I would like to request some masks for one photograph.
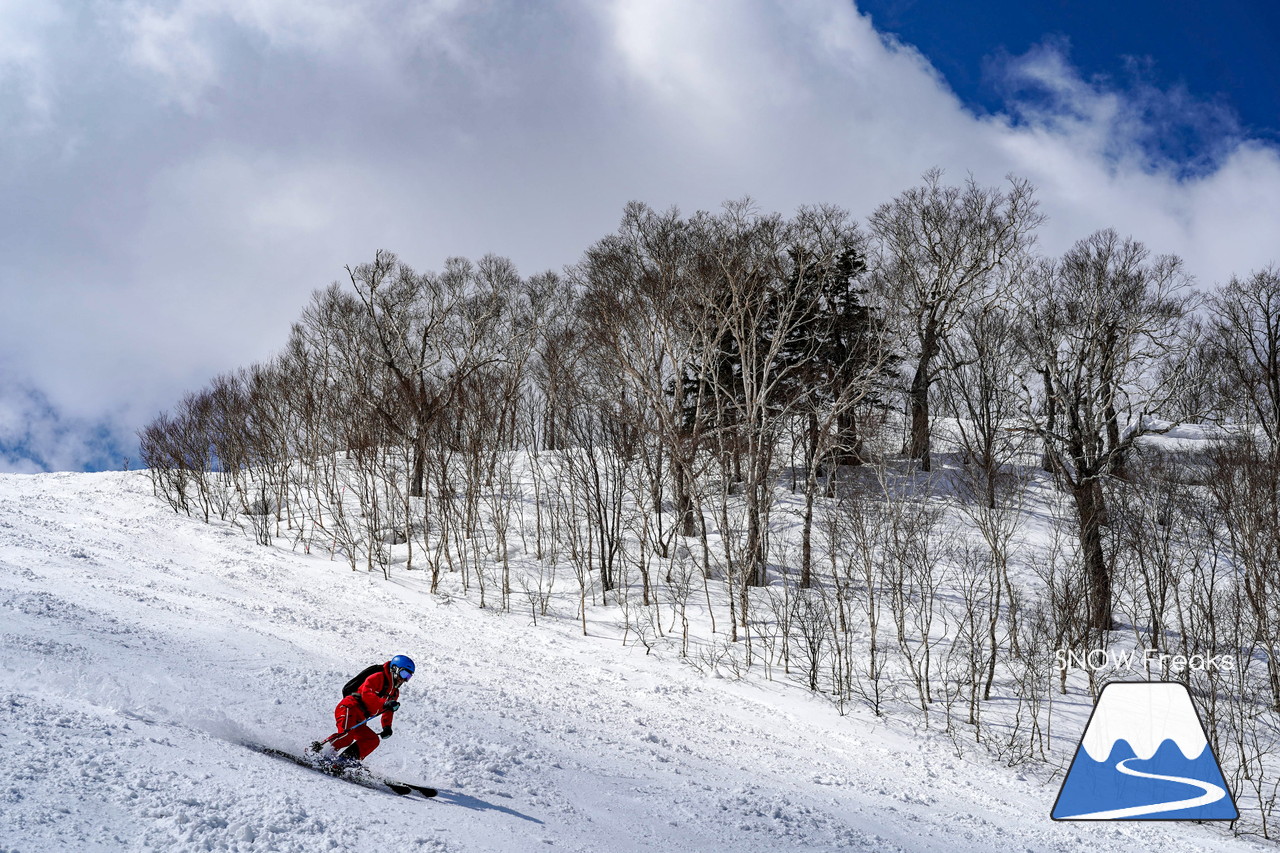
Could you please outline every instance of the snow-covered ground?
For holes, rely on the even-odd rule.
[[[388,581],[328,559],[257,546],[241,531],[177,516],[153,497],[144,474],[0,476],[0,850],[74,850],[693,851],[902,850],[910,851],[1246,850],[1265,846],[1190,823],[1054,823],[1048,818],[1061,779],[1028,767],[1007,769],[979,751],[958,757],[951,742],[855,709],[843,717],[801,688],[756,673],[738,681],[704,675],[672,658],[582,633],[574,618],[543,620],[531,630],[528,616],[481,609],[465,598],[430,595],[424,573],[397,570]],[[332,708],[348,676],[397,652],[415,657],[419,667],[389,738],[368,762],[383,774],[440,787],[438,800],[403,799],[343,782],[255,753],[240,744],[254,742],[294,751],[332,729]]]

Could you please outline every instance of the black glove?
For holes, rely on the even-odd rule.
[[[384,739],[389,738],[393,735],[392,727],[388,726],[384,727],[380,733],[380,737]]]
[[[385,703],[383,707],[383,713],[389,713],[397,711],[400,706],[399,702],[395,700],[392,700]]]

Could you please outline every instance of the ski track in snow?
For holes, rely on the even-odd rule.
[[[470,600],[429,595],[425,573],[396,571],[389,582],[327,559],[257,546],[235,529],[177,516],[153,498],[144,474],[0,476],[0,786],[0,850],[313,851],[363,849],[447,851],[791,851],[818,850],[912,851],[1239,850],[1263,847],[1192,824],[1062,824],[1048,819],[1058,783],[1002,767],[975,750],[958,759],[950,743],[858,710],[845,717],[793,685],[752,676],[739,682],[703,676],[675,660],[581,633],[575,619],[543,620],[533,629],[527,615],[481,610]],[[439,801],[403,800],[316,774],[238,746],[246,740],[293,751],[331,730],[333,707],[349,674],[400,651],[414,656],[420,669],[403,694],[394,734],[368,761],[376,773],[441,788]]]

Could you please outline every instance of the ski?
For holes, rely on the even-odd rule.
[[[432,798],[438,795],[437,789],[431,787],[402,782],[395,782],[388,780],[383,780],[387,785],[396,788],[402,788],[409,789],[408,792],[415,792],[426,798]]]
[[[371,789],[391,793],[402,797],[416,794],[425,798],[437,797],[438,792],[435,788],[384,778],[363,767],[344,768],[339,766],[327,766],[312,759],[290,753],[286,751],[246,742],[244,746],[258,753],[290,762],[298,766]]]

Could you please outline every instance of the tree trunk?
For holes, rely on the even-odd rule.
[[[1052,373],[1047,369],[1041,370],[1041,375],[1046,391],[1046,421],[1045,435],[1053,435],[1057,427],[1056,419],[1057,411],[1056,401],[1053,395],[1049,390],[1054,388]],[[1042,440],[1044,444],[1041,460],[1041,466],[1044,471],[1056,475],[1058,473],[1053,460],[1053,453],[1047,438]]]
[[[809,589],[812,583],[812,529],[814,498],[819,463],[818,456],[819,431],[817,413],[811,410],[808,414],[808,439],[805,458],[806,464],[805,499],[802,533],[800,588]]]
[[[933,322],[926,324],[919,362],[911,383],[909,394],[910,434],[908,453],[909,458],[921,460],[921,471],[931,471],[930,440],[929,393],[931,382],[931,366],[938,349],[937,331]]]
[[[672,462],[673,478],[673,486],[675,494],[676,513],[680,527],[679,532],[682,537],[691,537],[697,534],[698,524],[685,466],[682,462],[673,458]]]
[[[851,408],[838,414],[836,419],[838,433],[837,442],[837,449],[833,456],[835,465],[857,466],[864,464],[863,453],[863,443],[859,433],[856,413]]]
[[[1106,561],[1102,532],[1105,508],[1100,482],[1094,477],[1082,477],[1080,484],[1072,490],[1080,527],[1079,534],[1086,579],[1088,586],[1086,603],[1088,627],[1097,630],[1113,630],[1114,626],[1112,615],[1112,576]]]
[[[747,523],[747,539],[744,557],[747,564],[743,567],[745,586],[764,586],[767,581],[764,558],[764,539],[761,516],[762,512],[761,489],[757,483],[748,484],[746,505]]]
[[[1108,402],[1105,410],[1107,443],[1111,465],[1109,474],[1119,479],[1128,480],[1129,476],[1127,466],[1127,454],[1121,446],[1120,431],[1117,413],[1113,403]]]
[[[425,496],[425,463],[426,451],[423,442],[419,441],[414,444],[410,488],[410,496],[420,498]]]
[[[925,371],[923,364],[916,372],[912,382],[909,394],[910,420],[910,434],[908,450],[909,458],[920,460],[922,471],[931,471],[928,387]]]

